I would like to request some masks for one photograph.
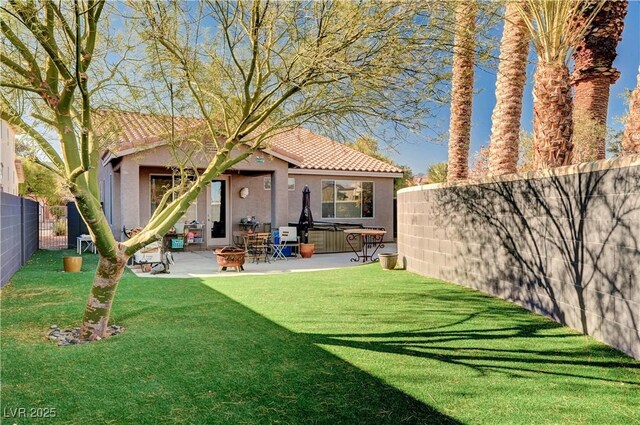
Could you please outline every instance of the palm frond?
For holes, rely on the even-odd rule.
[[[523,18],[530,34],[533,46],[540,60],[550,63],[566,63],[573,50],[583,38],[591,23],[606,1],[604,0],[515,0],[516,8]]]

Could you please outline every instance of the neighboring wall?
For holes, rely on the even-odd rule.
[[[39,208],[36,202],[18,197],[4,192],[0,192],[0,287],[6,284],[11,277],[31,256],[38,248]]]
[[[402,190],[398,193],[398,250],[409,271],[458,283],[510,300],[530,310],[547,316],[607,343],[632,356],[640,357],[640,156],[609,160],[493,180],[487,179],[473,184],[421,186]]]

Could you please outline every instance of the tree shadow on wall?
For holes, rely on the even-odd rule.
[[[640,167],[613,169],[581,174],[453,187],[424,192],[434,209],[434,225],[445,230],[439,235],[452,242],[446,266],[440,269],[441,276],[503,297],[609,343],[625,352],[640,355],[639,317],[640,295],[640,256],[638,239],[640,231]]]

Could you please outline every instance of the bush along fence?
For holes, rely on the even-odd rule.
[[[12,195],[0,191],[0,287],[5,285],[14,273],[19,270],[39,247],[39,207],[37,202]]]
[[[606,160],[531,173],[457,184],[430,185],[402,189],[398,195],[398,247],[400,256],[409,271],[447,280],[504,298],[598,339],[640,360],[640,155],[612,160]]]

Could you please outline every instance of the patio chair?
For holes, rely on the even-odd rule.
[[[281,226],[278,231],[279,235],[279,242],[277,245],[277,249],[274,244],[274,256],[276,249],[279,253],[277,257],[286,259],[286,256],[284,255],[284,251],[287,247],[291,247],[293,253],[297,255],[299,248],[300,243],[299,238],[297,234],[297,228],[292,226]]]
[[[233,231],[232,233],[233,243],[235,247],[241,248],[245,248],[244,236],[248,233],[244,231]]]
[[[271,242],[270,237],[271,237],[270,233],[254,233],[245,235],[245,248],[249,256],[252,258],[252,262],[259,263],[261,256],[265,262],[270,262]]]
[[[279,236],[279,231],[275,230],[272,234],[272,257],[275,261],[280,258],[285,260],[287,259],[284,253],[284,243],[281,242]]]

